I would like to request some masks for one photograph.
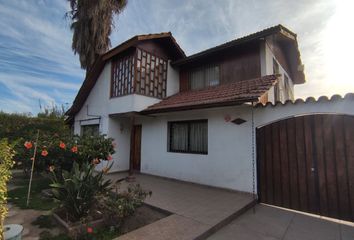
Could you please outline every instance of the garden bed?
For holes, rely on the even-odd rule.
[[[125,234],[129,232],[133,231],[146,225],[150,224],[168,216],[172,214],[165,211],[159,210],[155,208],[145,204],[138,208],[134,214],[126,219],[122,225],[120,230],[121,234]]]
[[[92,221],[89,225],[94,228],[94,236],[98,239],[112,239],[145,226],[152,223],[157,221],[170,215],[170,213],[155,208],[145,204],[144,203],[141,207],[137,208],[134,214],[126,218],[121,226],[104,226],[103,224],[104,222],[100,219]],[[62,226],[64,227],[68,234],[62,234],[58,236],[54,236],[43,238],[47,240],[63,238],[61,239],[72,239],[68,236],[74,236],[75,231],[81,230],[82,226],[78,223],[68,223],[61,217],[57,214],[53,214],[54,219]]]
[[[73,237],[78,235],[81,233],[86,231],[86,225],[84,225],[79,222],[72,222],[65,217],[65,212],[60,210],[53,213],[54,218],[57,222],[59,224],[64,228],[68,235]],[[91,221],[87,223],[87,225],[93,228],[100,228],[104,226],[104,219],[100,216],[95,216],[95,218]]]

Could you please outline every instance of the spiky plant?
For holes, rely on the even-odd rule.
[[[75,54],[79,55],[80,62],[83,69],[90,70],[94,62],[99,55],[104,53],[110,48],[110,39],[109,37],[114,26],[113,18],[115,14],[119,14],[124,10],[128,0],[68,0],[70,4],[71,10],[66,14],[72,20],[71,27],[73,34],[72,48]]]

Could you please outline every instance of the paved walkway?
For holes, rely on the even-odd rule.
[[[354,227],[326,220],[319,218],[280,209],[263,205],[257,205],[255,215],[252,209],[247,212],[232,222],[209,237],[208,240],[227,240],[231,239],[238,240],[252,240],[256,239],[263,240],[315,240],[319,239],[324,240],[345,240],[354,239]]]
[[[59,228],[50,228],[52,229],[40,228],[32,224],[32,222],[36,220],[40,215],[46,215],[50,214],[49,211],[42,211],[30,209],[21,209],[11,204],[8,204],[9,211],[7,216],[5,219],[5,224],[20,224],[24,227],[22,234],[22,240],[36,240],[40,239],[40,233],[44,231],[50,231],[54,236],[62,232]]]
[[[203,237],[229,222],[247,206],[252,203],[252,196],[248,194],[235,192],[183,182],[165,179],[157,177],[142,174],[136,175],[136,182],[140,183],[144,189],[152,191],[152,196],[146,199],[146,203],[155,207],[171,212],[171,215],[158,221],[119,237],[118,240],[133,239],[143,239],[147,240],[152,239],[156,240],[163,239],[165,240],[170,239],[189,240]],[[111,174],[107,176],[112,179],[118,179],[127,175],[126,174]]]

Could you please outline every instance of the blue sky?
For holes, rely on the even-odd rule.
[[[233,0],[130,0],[125,11],[115,21],[115,28],[111,37],[112,47],[137,34],[171,31],[180,45],[188,55],[222,43],[263,29],[281,23],[298,34],[299,45],[305,67],[307,83],[295,89],[296,97],[301,97],[340,94],[354,91],[354,80],[352,76],[354,49],[352,42],[354,38],[353,17],[354,4],[352,0]],[[72,33],[69,28],[69,22],[64,16],[69,7],[65,0],[0,0],[0,110],[8,112],[30,112],[35,113],[39,111],[39,101],[42,105],[63,104],[71,104],[83,80],[84,71],[80,69],[78,58],[71,50]]]

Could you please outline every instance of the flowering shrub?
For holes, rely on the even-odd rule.
[[[82,137],[76,136],[63,138],[58,135],[55,135],[45,139],[40,137],[38,142],[35,169],[37,172],[49,170],[50,166],[53,166],[59,170],[63,170],[70,171],[75,161],[80,165],[88,162],[97,164],[104,160],[108,161],[112,160],[112,155],[115,151],[112,137],[108,138],[104,135],[93,137]],[[31,141],[25,141],[22,146],[24,162],[24,169],[28,171],[31,166],[31,161],[33,156],[34,146],[35,143]]]
[[[7,213],[7,206],[6,208],[7,200],[7,188],[6,183],[10,180],[11,176],[11,174],[10,170],[12,167],[14,163],[12,159],[14,155],[14,150],[13,152],[12,146],[9,145],[6,139],[2,139],[1,141],[0,139],[0,239],[3,239],[3,225],[5,217]]]

